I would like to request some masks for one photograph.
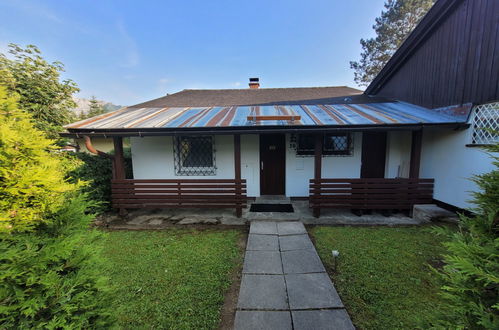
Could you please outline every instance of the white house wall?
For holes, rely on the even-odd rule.
[[[135,137],[131,138],[131,144],[134,179],[177,179],[181,178],[196,179],[233,179],[235,174],[234,172],[233,135],[217,135],[215,138],[215,163],[217,168],[215,176],[176,176],[174,170],[173,143],[173,138],[168,136],[162,137]],[[242,178],[247,180],[247,192],[248,196],[259,196],[259,140],[257,135],[241,135],[241,152]]]
[[[408,178],[409,174],[412,133],[409,131],[393,131],[387,133],[387,146],[385,168],[385,178],[395,178],[399,177],[404,178]]]
[[[304,197],[309,196],[309,180],[314,177],[314,156],[305,157],[301,156],[296,156],[296,150],[290,147],[290,135],[286,133],[286,196],[293,197]],[[362,137],[362,133],[354,133],[354,148],[352,156],[344,157],[323,157],[322,162],[322,178],[359,178],[360,174]]]
[[[174,170],[173,137],[131,137],[131,145],[134,179],[177,179],[181,178],[198,179],[230,179],[234,178],[233,135],[216,135],[215,140],[215,159],[217,170],[215,176],[176,176]],[[296,151],[290,145],[290,134],[286,134],[286,162],[285,173],[286,196],[293,197],[305,197],[309,195],[309,181],[314,175],[314,156],[304,157],[296,156]],[[241,172],[242,178],[247,180],[247,196],[256,197],[260,195],[259,144],[259,135],[241,135]],[[323,157],[322,164],[322,178],[360,178],[362,147],[362,132],[354,133],[354,148],[352,156],[344,157]],[[410,132],[393,132],[388,135],[387,147],[386,178],[396,177],[400,174],[408,173],[408,166],[410,159]]]
[[[423,140],[420,173],[420,177],[425,178],[435,178],[434,198],[444,202],[458,207],[465,208],[472,206],[469,202],[471,198],[470,191],[476,191],[477,187],[473,182],[469,180],[472,175],[485,173],[493,170],[493,166],[491,160],[487,154],[479,148],[473,147],[465,147],[470,141],[471,129],[459,131],[441,130],[434,130],[426,129],[423,133]]]

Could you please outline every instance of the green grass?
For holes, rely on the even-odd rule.
[[[234,230],[215,231],[209,230],[200,231],[184,229],[176,229],[165,231],[122,231],[110,232],[105,243],[105,255],[108,259],[108,266],[106,270],[112,281],[114,293],[113,309],[117,318],[117,327],[128,329],[217,329],[220,319],[220,311],[224,301],[224,293],[231,283],[231,275],[241,263],[242,253],[237,243],[241,236],[241,232]]]
[[[435,320],[442,309],[442,298],[438,295],[440,284],[438,276],[430,269],[430,265],[437,266],[440,261],[440,254],[445,251],[437,237],[423,228],[418,227],[404,228],[376,227],[369,228],[349,227],[314,227],[311,232],[315,240],[318,253],[332,276],[333,281],[356,327],[363,329],[402,329],[426,328]],[[336,271],[332,269],[331,250],[338,250],[340,254]]]

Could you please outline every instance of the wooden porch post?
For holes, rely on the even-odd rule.
[[[315,180],[321,180],[322,158],[323,138],[323,134],[316,134],[315,138],[314,157],[314,178]],[[320,217],[320,207],[314,207],[313,210],[313,214],[316,218]],[[319,184],[320,183],[316,181],[315,184]]]
[[[419,178],[420,164],[421,159],[422,139],[422,129],[412,132],[411,152],[410,161],[410,167],[409,178]]]
[[[240,135],[235,133],[234,138],[234,164],[235,176],[235,180],[241,180],[241,160],[240,139]],[[236,215],[239,219],[242,215],[242,206],[240,202],[241,201],[237,201],[236,211]],[[241,197],[241,183],[239,182],[237,183],[236,184],[236,199],[240,199]]]
[[[123,144],[122,137],[114,137],[113,140],[114,145],[113,172],[113,179],[120,180],[126,179],[125,178],[124,158],[123,151]],[[119,215],[123,216],[126,215],[126,209],[123,208],[119,208]]]
[[[124,159],[123,150],[123,144],[122,137],[115,137],[113,138],[114,146],[114,168],[115,170],[114,179],[120,180],[125,179]]]

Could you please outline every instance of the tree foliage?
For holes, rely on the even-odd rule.
[[[51,140],[47,139],[44,133],[34,128],[30,115],[17,108],[16,97],[8,95],[6,89],[0,85],[0,232],[23,231],[30,230],[46,220],[48,216],[60,208],[65,199],[65,193],[77,189],[77,185],[66,183],[59,158],[53,155],[54,147]]]
[[[376,18],[373,27],[377,37],[366,39],[361,39],[360,43],[362,47],[361,58],[359,61],[351,61],[350,66],[354,70],[355,78],[355,82],[360,85],[368,85],[377,75],[406,38],[419,22],[433,4],[435,0],[387,0],[384,5],[385,9],[381,14],[381,16]]]
[[[89,102],[89,110],[86,114],[82,112],[80,119],[84,119],[93,117],[107,112],[105,108],[95,97],[96,96],[92,96]]]
[[[476,215],[472,217],[461,215],[458,232],[439,228],[434,231],[445,236],[449,241],[445,244],[449,252],[444,257],[445,265],[440,273],[445,283],[442,289],[442,294],[449,304],[449,312],[441,316],[441,322],[437,325],[446,328],[471,329],[499,329],[499,323],[499,234],[499,156],[499,144],[487,148],[491,153],[495,168],[492,172],[476,176],[472,180],[481,188],[479,192],[474,193],[474,202],[477,207],[472,210]]]
[[[64,205],[43,225],[39,226],[35,232],[9,234],[0,234],[0,329],[107,329],[113,321],[109,308],[110,296],[108,278],[102,275],[104,262],[101,252],[104,233],[88,229],[94,215],[86,214],[89,203],[83,194],[75,195],[71,194]]]
[[[48,63],[42,56],[39,49],[33,45],[29,45],[24,48],[14,44],[9,44],[9,56],[0,53],[0,83],[6,86],[9,93],[15,93],[19,95],[19,107],[33,116],[36,127],[45,132],[52,138],[58,138],[57,133],[61,131],[63,125],[69,123],[76,118],[71,110],[76,105],[72,98],[73,94],[79,90],[72,80],[61,80],[61,73],[65,71],[63,64],[59,62]]]
[[[34,128],[31,115],[17,108],[16,96],[8,96],[6,88],[0,85],[0,329],[28,329],[35,328],[62,329],[105,328],[111,321],[107,307],[107,278],[101,275],[99,240],[103,234],[88,228],[93,215],[86,213],[91,204],[79,190],[80,183],[67,183],[65,171],[69,167],[56,152],[51,140],[47,139],[44,133]]]

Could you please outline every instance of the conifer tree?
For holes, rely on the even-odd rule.
[[[361,58],[359,61],[351,61],[350,66],[355,72],[355,82],[360,85],[368,85],[376,76],[402,43],[423,17],[433,4],[435,0],[387,0],[384,5],[385,9],[381,14],[381,16],[376,18],[373,27],[376,33],[376,37],[367,39],[361,39],[360,42],[362,47]]]

